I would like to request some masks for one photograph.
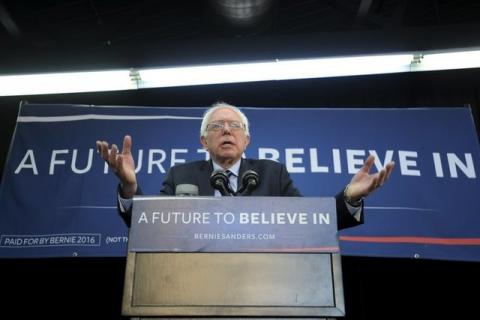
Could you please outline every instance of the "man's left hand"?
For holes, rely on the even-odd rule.
[[[372,192],[383,185],[389,177],[394,167],[395,163],[392,161],[390,162],[383,168],[378,172],[374,174],[370,174],[371,167],[372,167],[375,161],[375,156],[370,155],[365,162],[363,166],[353,177],[346,191],[346,196],[353,201],[357,201],[364,197],[368,196]]]

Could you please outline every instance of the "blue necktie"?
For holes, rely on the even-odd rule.
[[[225,172],[227,175],[229,179],[229,185],[232,190],[236,192],[237,188],[237,178],[234,173],[229,170],[226,170]]]

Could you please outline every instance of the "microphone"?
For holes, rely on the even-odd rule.
[[[198,186],[197,185],[189,184],[180,184],[176,186],[175,191],[175,196],[198,196],[199,192]]]
[[[213,171],[210,177],[210,183],[213,188],[219,190],[222,196],[233,196],[234,192],[229,188],[229,180],[228,175],[222,170],[218,169],[214,171]]]
[[[242,187],[238,190],[237,194],[243,195],[244,192],[248,192],[253,190],[259,185],[260,181],[258,173],[252,170],[248,170],[243,173],[242,178]]]

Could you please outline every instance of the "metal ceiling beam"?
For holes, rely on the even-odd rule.
[[[22,35],[20,30],[12,18],[8,11],[2,3],[0,3],[0,22],[5,28],[11,36],[18,38]]]
[[[370,10],[371,6],[372,6],[373,0],[362,0],[359,6],[357,13],[356,20],[359,21],[363,21],[367,15]]]

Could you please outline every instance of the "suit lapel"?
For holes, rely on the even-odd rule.
[[[214,190],[210,183],[210,177],[213,170],[213,166],[211,162],[212,161],[205,161],[200,164],[200,170],[198,178],[197,183],[199,187],[199,195],[202,196],[213,196],[214,194]]]

